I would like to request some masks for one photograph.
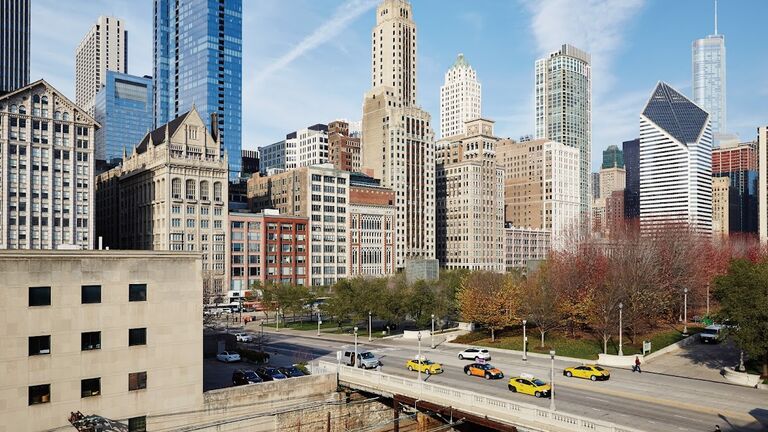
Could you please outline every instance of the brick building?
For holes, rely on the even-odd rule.
[[[353,136],[350,132],[348,123],[344,121],[333,121],[328,126],[328,152],[329,162],[333,164],[335,168],[346,171],[357,172],[361,171],[361,141],[359,136]]]

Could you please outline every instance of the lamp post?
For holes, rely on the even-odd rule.
[[[260,334],[261,332],[259,343],[260,347],[260,351],[263,352],[264,331],[264,326],[263,328],[264,322],[264,320],[261,320],[260,323]]]
[[[418,380],[420,383],[421,379],[421,371],[423,364],[422,366],[421,355],[421,332],[417,332],[418,346],[418,353],[417,357],[418,375]]]
[[[279,327],[280,311],[281,310],[277,309],[276,314],[276,331],[279,331]]]
[[[358,328],[356,325],[354,328],[354,352],[355,354],[353,366],[358,367]]]
[[[369,316],[368,325],[368,331],[369,335],[368,340],[370,343],[372,340],[372,320],[371,311],[369,311],[368,318]]]
[[[551,362],[551,369],[550,388],[551,386],[550,393],[550,410],[555,411],[555,400],[554,369],[554,364],[555,354],[556,354],[555,350],[550,350]]]
[[[623,310],[623,304],[621,301],[618,306],[619,306],[619,343],[618,354],[619,356],[623,356],[623,345],[622,341],[623,337],[623,325],[622,321],[623,315],[622,316]]]
[[[684,326],[683,335],[686,336],[688,335],[687,326],[687,298],[688,288],[684,288]]]
[[[435,316],[433,313],[431,316],[431,349],[434,349],[435,347],[434,341],[435,321]]]
[[[527,343],[526,328],[527,320],[523,319],[522,321],[523,327],[523,354],[522,359],[523,361],[527,361]]]
[[[319,311],[317,316],[318,320],[318,323],[317,336],[320,336],[320,330],[322,323],[321,315]]]

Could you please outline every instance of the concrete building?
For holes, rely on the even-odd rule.
[[[618,228],[621,228],[624,224],[625,194],[625,190],[614,190],[609,196],[605,198],[605,209],[604,228],[609,236]]]
[[[54,249],[75,247],[89,250],[94,242],[94,190],[93,186],[94,160],[93,139],[99,125],[94,119],[44,80],[39,80],[0,98],[0,249]]]
[[[395,194],[393,190],[381,186],[380,181],[361,173],[350,173],[349,235],[350,275],[382,276],[395,273]]]
[[[758,233],[758,154],[756,141],[737,143],[731,143],[726,140],[721,140],[719,148],[713,149],[712,154],[712,171],[713,177],[726,177],[730,178],[729,224],[728,229],[730,233]]]
[[[227,283],[230,299],[245,296],[244,292],[252,288],[257,284],[278,283],[297,285],[306,285],[309,272],[309,228],[308,218],[282,215],[276,210],[265,210],[261,213],[246,213],[230,212],[229,217],[229,229],[228,233],[229,245],[227,249]]]
[[[624,218],[630,220],[639,220],[640,214],[639,200],[640,198],[640,161],[639,156],[640,142],[639,138],[634,140],[624,141],[622,146],[626,172],[624,206]]]
[[[416,56],[417,48],[415,23],[412,18],[411,4],[406,0],[382,0],[377,9],[375,26],[372,33],[372,89],[365,95],[363,109],[363,171],[381,180],[383,186],[394,190],[396,194],[396,225],[395,229],[396,265],[398,269],[404,268],[406,258],[419,258],[435,259],[435,176],[434,133],[430,124],[431,118],[430,114],[416,106]],[[392,44],[388,43],[391,34]]]
[[[578,182],[580,190],[580,214],[579,227],[584,228],[590,216],[589,208],[591,203],[589,184],[591,169],[591,147],[592,143],[591,122],[591,58],[589,54],[570,45],[563,45],[560,50],[552,53],[548,57],[536,60],[535,73],[535,138],[540,139],[548,139],[578,149],[580,165]]]
[[[102,88],[96,95],[94,101],[94,111],[95,119],[101,124],[101,128],[97,130],[95,137],[95,156],[98,161],[106,161],[110,166],[121,162],[123,153],[130,149],[143,138],[145,134],[153,129],[152,97],[153,87],[151,77],[138,77],[118,72],[107,70],[105,74]]]
[[[621,191],[625,189],[626,183],[626,170],[622,167],[614,167],[610,168],[601,168],[599,175],[600,179],[599,183],[600,187],[600,198],[606,199],[615,191]]]
[[[205,293],[222,296],[225,292],[225,273],[226,225],[228,190],[226,158],[220,155],[218,142],[208,129],[194,106],[191,111],[148,133],[119,166],[96,177],[96,230],[106,246],[117,249],[189,251],[201,254]]]
[[[551,232],[545,229],[525,228],[520,228],[509,225],[504,228],[505,236],[505,261],[506,271],[523,271],[527,270],[529,261],[545,260],[551,249]]]
[[[354,136],[350,133],[349,124],[341,119],[328,124],[328,145],[327,149],[329,162],[333,164],[336,169],[353,172],[361,172],[361,140],[359,136]]]
[[[242,166],[241,177],[249,177],[253,174],[259,172],[259,166],[260,162],[258,150],[242,150],[241,154]]]
[[[551,244],[554,249],[561,249],[569,246],[578,238],[580,201],[578,177],[580,168],[579,150],[554,141],[539,139],[517,143],[511,140],[501,140],[497,145],[497,158],[503,164],[505,171],[505,222],[517,227],[549,230],[552,236]]]
[[[592,231],[595,233],[601,233],[604,231],[606,224],[606,199],[601,197],[594,200],[592,204],[591,211],[592,212],[591,217]]]
[[[640,222],[642,231],[650,231],[662,225],[679,224],[685,225],[703,235],[712,235],[712,138],[709,116],[706,112],[664,82],[659,82],[649,99],[640,117]]]
[[[465,126],[467,121],[481,118],[482,96],[481,84],[477,79],[477,73],[466,60],[463,54],[459,54],[457,59],[452,66],[446,73],[444,83],[441,87],[440,104],[440,138],[446,138],[466,133]]]
[[[760,243],[765,244],[768,240],[768,126],[762,126],[757,129],[758,157],[758,189],[759,194],[758,199],[759,212],[758,213],[758,228]]]
[[[717,143],[720,134],[727,132],[726,115],[726,52],[724,35],[718,34],[717,21],[717,5],[715,1],[715,15],[714,34],[710,35],[705,38],[694,40],[692,44],[692,79],[693,101],[710,115],[712,131]]]
[[[218,129],[215,133],[220,147],[220,156],[227,155],[230,180],[234,181],[241,172],[242,120],[242,0],[154,0],[153,14],[153,46],[154,108],[155,127],[170,122],[195,106],[203,118],[209,118],[214,113],[218,115]]]
[[[86,110],[92,116],[96,115],[94,109],[96,94],[103,88],[106,82],[106,73],[109,69],[123,74],[127,73],[127,59],[128,35],[123,20],[116,17],[100,16],[95,23],[81,41],[75,52],[75,100],[78,106]]]
[[[248,181],[247,191],[249,204],[251,211],[258,211],[266,209],[278,209],[280,214],[308,218],[310,229],[311,286],[330,286],[349,275],[348,244],[349,210],[350,194],[349,186],[350,172],[335,170],[331,164],[308,166],[265,177],[253,176]]]
[[[286,170],[315,165],[328,163],[328,126],[324,124],[316,124],[292,133],[286,136]]]
[[[729,193],[731,189],[730,177],[713,177],[712,182],[712,227],[713,235],[719,238],[727,238],[729,235]]]
[[[266,175],[271,170],[286,170],[286,143],[285,139],[280,141],[266,146],[259,147],[259,171],[262,175]]]
[[[443,267],[450,269],[462,268],[472,270],[482,270],[503,273],[505,269],[504,252],[504,190],[505,170],[497,162],[496,145],[499,140],[493,133],[493,122],[485,119],[466,121],[465,133],[438,141],[436,147],[436,172],[437,192],[436,206],[437,258]]]
[[[8,321],[0,335],[0,367],[4,371],[0,393],[0,431],[72,430],[67,419],[73,411],[99,415],[128,425],[130,431],[144,431],[149,420],[161,414],[195,411],[203,406],[202,359],[202,325],[200,256],[196,253],[127,251],[0,251],[0,278],[3,282],[4,299],[0,307],[0,312]]]
[[[591,175],[591,195],[593,202],[600,197],[600,172],[592,172]]]
[[[3,24],[0,28],[0,96],[11,92],[28,85],[30,80],[30,26],[31,0],[0,0],[0,20]]]

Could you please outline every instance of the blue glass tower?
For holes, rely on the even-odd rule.
[[[202,117],[207,119],[215,112],[218,116],[221,151],[228,154],[230,180],[235,180],[241,170],[242,102],[242,0],[154,0],[154,74],[155,78],[154,117],[155,127],[164,124],[190,109],[194,104]]]
[[[147,132],[153,129],[153,111],[152,107],[153,85],[151,77],[139,77],[110,70],[106,70],[105,86],[96,94],[94,105],[95,119],[101,124],[101,128],[95,131],[95,156],[97,160],[103,160],[111,164],[118,163],[122,158],[124,150],[130,152],[142,139]]]
[[[30,80],[30,0],[0,0],[0,95],[6,94],[28,85]]]

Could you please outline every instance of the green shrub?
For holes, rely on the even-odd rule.
[[[259,363],[267,363],[270,358],[269,354],[265,352],[252,350],[242,348],[238,348],[237,351],[243,359],[254,362]]]

